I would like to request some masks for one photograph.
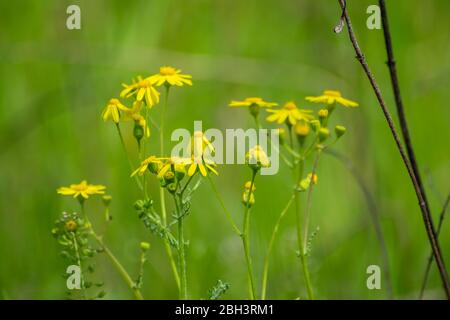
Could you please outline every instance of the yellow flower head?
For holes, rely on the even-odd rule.
[[[338,103],[345,107],[357,107],[360,105],[359,104],[353,101],[346,99],[342,97],[341,92],[332,90],[325,90],[322,95],[318,96],[310,96],[306,97],[306,100],[311,102],[318,103],[324,103],[328,105],[333,105],[336,103]]]
[[[203,159],[193,158],[187,172],[188,176],[193,176],[196,172],[200,172],[202,176],[206,177],[208,172],[212,172],[216,175],[218,175],[218,171],[216,169],[216,165],[212,160],[201,158]]]
[[[169,157],[171,158],[166,158],[158,173],[158,178],[163,178],[168,171],[169,173],[169,170],[173,169],[174,173],[177,171],[181,171],[186,166],[191,163],[193,161],[189,158],[175,157]]]
[[[141,102],[135,101],[132,108],[126,108],[122,111],[124,111],[124,120],[129,121],[134,121],[136,125],[140,126],[144,131],[145,136],[148,137],[150,136],[150,130],[144,117],[140,114],[141,108]]]
[[[274,107],[278,105],[277,103],[269,102],[264,101],[262,98],[256,97],[249,97],[242,101],[238,101],[232,100],[229,104],[230,107],[250,107],[269,108]]]
[[[160,94],[153,86],[152,81],[148,78],[143,79],[140,75],[135,82],[129,85],[125,84],[122,84],[124,88],[119,95],[123,98],[123,97],[127,98],[132,96],[136,96],[136,101],[141,102],[145,99],[146,105],[150,108],[159,102],[159,98]]]
[[[116,123],[119,123],[120,119],[120,110],[124,111],[123,110],[127,109],[118,99],[112,98],[114,99],[110,99],[107,105],[103,111],[102,114],[102,119],[105,121],[112,120]]]
[[[68,232],[72,232],[76,230],[77,228],[77,224],[75,220],[69,219],[71,220],[68,220],[65,224],[65,228]]]
[[[161,66],[158,74],[153,75],[149,77],[150,82],[156,86],[160,86],[164,84],[171,86],[182,86],[187,85],[192,86],[192,76],[187,74],[181,74],[181,70],[178,70],[173,67],[169,66]]]
[[[78,184],[72,184],[68,187],[61,187],[57,189],[57,193],[63,195],[70,195],[74,197],[74,198],[78,198],[80,196],[85,199],[89,198],[90,195],[102,194],[106,193],[105,192],[106,187],[102,185],[94,185],[88,184],[86,180],[84,180]]]
[[[154,156],[150,156],[141,162],[140,166],[130,175],[133,176],[137,174],[142,176],[149,167],[150,166],[151,171],[154,173],[158,173],[161,167],[162,167],[163,161],[167,159],[168,158],[162,158]]]
[[[253,168],[258,169],[261,167],[269,167],[270,165],[270,161],[266,153],[263,148],[259,145],[255,145],[254,147],[250,149],[246,155],[246,163],[252,167]]]
[[[311,110],[299,109],[294,102],[288,102],[280,109],[272,109],[266,110],[272,114],[265,119],[270,122],[275,122],[275,121],[279,124],[285,123],[290,125],[294,125],[300,120],[309,121],[314,118]]]
[[[310,132],[310,125],[307,123],[302,121],[297,123],[294,128],[295,133],[300,137],[307,137]]]

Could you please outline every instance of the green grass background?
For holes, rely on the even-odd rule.
[[[138,270],[139,241],[151,242],[143,292],[147,299],[177,298],[177,291],[161,241],[144,229],[131,206],[140,195],[129,175],[129,169],[113,125],[101,122],[100,113],[108,99],[118,95],[122,83],[139,74],[153,74],[162,64],[174,65],[193,75],[194,87],[173,90],[167,117],[167,132],[180,127],[192,129],[194,120],[202,120],[205,127],[227,128],[252,127],[252,121],[245,110],[227,108],[229,100],[259,95],[270,101],[296,100],[300,106],[318,107],[304,102],[304,96],[318,94],[324,89],[338,89],[362,106],[355,110],[339,109],[333,122],[347,125],[348,133],[336,148],[352,159],[377,201],[389,252],[395,298],[416,298],[430,251],[414,192],[376,100],[350,46],[346,33],[337,35],[331,32],[341,13],[336,1],[270,0],[33,1],[25,1],[1,1],[0,9],[0,297],[7,299],[65,299],[65,281],[62,276],[68,263],[58,256],[60,249],[50,232],[54,221],[62,210],[77,210],[76,201],[56,195],[56,187],[87,179],[91,182],[105,184],[113,197],[112,212],[114,219],[105,240],[134,276]],[[387,0],[402,90],[413,141],[435,219],[449,190],[450,166],[449,141],[450,29],[450,2],[446,0],[420,2]],[[386,297],[385,281],[382,290],[369,291],[366,287],[366,267],[371,264],[381,264],[380,250],[361,191],[347,170],[333,158],[323,156],[318,172],[319,183],[313,195],[312,228],[320,227],[310,262],[314,287],[318,298],[382,299]],[[203,298],[218,278],[230,283],[231,287],[224,298],[247,298],[246,273],[240,240],[233,234],[208,184],[204,183],[195,195],[191,215],[187,218],[189,291],[192,298]],[[279,212],[289,198],[290,174],[284,167],[277,176],[258,177],[255,207],[252,214],[251,237],[254,266],[259,280],[270,233]],[[295,255],[295,216],[291,211],[282,224],[273,255],[269,277],[268,297],[278,299],[306,297],[299,262]],[[395,112],[381,30],[369,30],[365,27],[367,6],[377,1],[350,1],[349,9],[359,39],[391,110]],[[243,183],[249,179],[249,170],[243,166],[221,166],[216,182],[233,216],[241,223],[243,210],[240,200]],[[119,276],[103,256],[97,260],[98,279],[106,282],[107,299],[129,299],[131,295]],[[71,4],[81,5],[82,29],[70,31],[65,28],[66,8]],[[443,298],[439,276],[433,266],[427,297]],[[450,266],[450,224],[445,220],[441,240],[444,257]],[[100,200],[89,200],[88,209],[99,230],[103,226]],[[131,134],[128,129],[124,135],[136,160]],[[152,145],[156,151],[158,138],[155,130]],[[152,110],[157,118],[161,109],[158,105]],[[151,189],[156,199],[157,185],[153,182]]]

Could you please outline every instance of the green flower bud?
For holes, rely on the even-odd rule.
[[[146,242],[141,242],[140,245],[140,250],[141,248],[142,252],[145,252],[149,250],[150,248],[150,243]]]
[[[175,175],[178,181],[180,181],[184,178],[186,174],[186,170],[185,165],[180,163],[181,164],[176,164],[174,165]]]
[[[170,183],[174,181],[175,177],[175,176],[174,172],[170,171],[167,171],[164,175],[164,181],[165,179],[166,183]]]
[[[337,125],[335,128],[335,133],[337,137],[338,138],[339,138],[344,135],[346,131],[346,127],[345,127],[341,125]]]
[[[319,131],[320,127],[321,127],[320,122],[319,120],[311,120],[310,123],[310,125],[316,133]]]
[[[175,183],[171,183],[167,185],[167,189],[169,193],[174,194],[176,192],[177,186]]]
[[[133,134],[135,138],[138,142],[143,138],[145,133],[144,132],[144,128],[136,122],[133,130]]]
[[[112,196],[110,195],[105,195],[102,197],[102,201],[106,208],[107,207],[110,205],[110,204],[112,200]]]
[[[320,128],[318,134],[319,138],[319,142],[323,142],[328,138],[330,134],[328,129],[326,128]]]

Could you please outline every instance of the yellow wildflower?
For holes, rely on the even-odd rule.
[[[136,101],[141,102],[145,100],[147,107],[151,107],[159,102],[159,98],[160,94],[153,86],[153,84],[150,80],[150,78],[143,79],[140,75],[135,82],[129,85],[125,84],[122,84],[124,88],[119,95],[123,98],[123,97],[127,98],[136,95]]]
[[[270,165],[270,161],[266,153],[263,148],[259,145],[255,145],[254,147],[250,149],[246,155],[246,161],[251,167],[255,169],[259,169],[261,167],[269,167]]]
[[[168,171],[173,168],[175,170],[181,171],[182,167],[184,167],[192,162],[190,158],[172,157],[170,158],[166,158],[164,163],[158,173],[158,178],[163,178]]]
[[[63,195],[70,195],[76,198],[80,196],[81,196],[85,199],[89,198],[90,195],[103,194],[105,193],[104,189],[106,189],[106,187],[102,185],[94,185],[88,184],[86,180],[84,180],[78,184],[72,184],[68,187],[61,187],[57,189],[57,193]]]
[[[280,109],[270,109],[266,111],[270,112],[274,114],[267,116],[266,120],[270,122],[275,122],[275,121],[279,124],[285,123],[289,125],[294,125],[300,120],[309,121],[314,118],[311,110],[299,109],[294,102],[288,102]]]
[[[318,96],[310,96],[306,97],[306,100],[311,102],[318,103],[324,103],[328,105],[332,105],[336,103],[338,103],[345,107],[357,107],[360,105],[359,104],[353,101],[343,98],[341,92],[333,90],[325,90],[322,95]]]
[[[150,166],[151,166],[154,173],[157,173],[162,165],[164,160],[168,159],[166,158],[162,158],[154,156],[150,156],[141,162],[140,166],[130,175],[133,176],[137,174],[139,175],[143,175],[148,168]]]
[[[144,131],[145,136],[148,137],[150,136],[150,130],[144,117],[140,114],[141,106],[141,102],[135,101],[132,108],[126,108],[123,110],[125,115],[124,120],[133,121],[134,121],[136,125],[140,126]]]
[[[215,170],[216,164],[211,160],[210,160],[202,158],[203,159],[192,159],[192,162],[189,167],[187,172],[188,176],[192,176],[198,171],[200,172],[203,177],[207,176],[207,172],[210,171],[214,173],[216,175],[218,175],[218,173],[216,169]]]
[[[107,105],[103,111],[102,114],[102,118],[105,122],[111,119],[117,124],[120,120],[120,110],[124,111],[123,110],[127,109],[118,99],[112,98],[114,99],[110,99]]]
[[[161,66],[158,74],[153,75],[148,78],[153,85],[160,86],[164,84],[169,85],[182,86],[186,84],[192,86],[192,76],[187,74],[181,74],[181,70],[178,70],[173,67],[169,66]]]
[[[229,104],[230,107],[250,107],[255,106],[261,108],[269,108],[274,107],[278,105],[277,103],[269,102],[264,101],[262,98],[256,97],[249,97],[242,101],[238,101],[232,100]]]

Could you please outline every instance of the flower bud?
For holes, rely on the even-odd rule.
[[[139,143],[144,136],[144,128],[137,122],[136,122],[133,130],[133,134],[135,138]]]
[[[167,185],[167,189],[169,193],[174,194],[176,191],[177,187],[176,183],[171,183]]]
[[[175,178],[175,174],[171,171],[167,171],[164,175],[164,181],[165,179],[166,183],[170,183],[173,182]]]
[[[242,204],[243,202],[244,206],[247,206],[251,207],[255,202],[255,198],[253,193],[252,192],[249,198],[249,191],[247,190],[243,192],[242,199]]]
[[[345,127],[341,125],[337,125],[335,128],[335,133],[337,137],[338,138],[339,138],[344,135],[346,131],[346,127]]]
[[[252,191],[253,193],[256,189],[256,187],[254,183],[253,182],[253,186],[251,181],[247,181],[244,185],[245,190],[250,190],[251,186],[252,187]]]
[[[257,118],[259,114],[259,106],[257,104],[253,103],[249,108],[250,112],[253,117]]]
[[[256,146],[250,149],[249,151],[246,155],[246,163],[251,169],[256,171],[260,169],[262,167],[269,167],[270,165],[270,161],[267,155],[261,146],[257,145]]]
[[[297,122],[297,123],[295,126],[294,130],[297,136],[305,138],[310,132],[310,127],[307,123],[303,122]]]
[[[105,207],[108,207],[110,204],[112,200],[112,196],[110,195],[105,195],[102,197],[102,201]]]
[[[145,252],[149,250],[150,248],[150,243],[146,242],[141,242],[140,244],[140,248],[142,252]]]
[[[177,180],[180,181],[185,177],[186,173],[186,169],[184,164],[180,163],[174,165],[175,175]]]
[[[329,134],[330,134],[328,129],[326,128],[320,128],[318,134],[319,138],[319,142],[321,142],[321,143],[325,141],[329,136]]]
[[[319,110],[318,114],[319,120],[321,125],[324,125],[326,121],[327,117],[328,119],[329,111],[326,109],[322,109],[320,110]]]
[[[311,126],[315,133],[316,131],[316,134],[319,130],[321,126],[320,123],[320,121],[316,120],[311,120],[310,123]]]
[[[77,228],[77,224],[75,220],[68,220],[65,224],[65,228],[67,231],[72,232],[76,230]]]

